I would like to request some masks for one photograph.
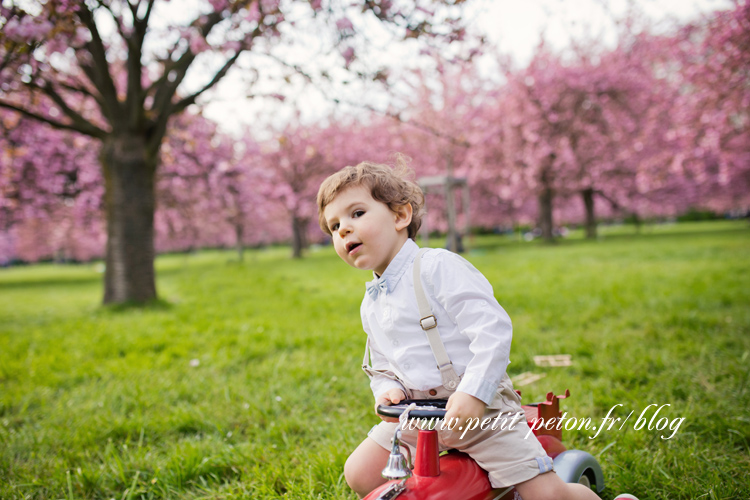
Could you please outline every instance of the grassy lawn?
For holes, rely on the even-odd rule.
[[[0,498],[123,499],[154,498],[353,499],[341,475],[346,457],[378,419],[372,412],[372,396],[360,366],[364,340],[357,313],[368,274],[346,267],[328,247],[311,251],[305,260],[292,261],[286,248],[253,251],[239,264],[231,252],[210,251],[158,258],[158,288],[164,303],[146,309],[100,308],[101,278],[97,265],[61,266],[48,264],[0,270]],[[569,447],[584,449],[599,458],[607,481],[606,500],[625,490],[643,499],[750,499],[750,230],[746,221],[722,221],[662,226],[602,228],[602,239],[586,242],[576,232],[556,246],[522,242],[511,236],[477,237],[467,257],[492,281],[496,295],[515,323],[510,377],[529,371],[546,377],[521,388],[525,401],[541,400],[547,391],[572,391],[562,406],[569,416],[600,421],[614,405],[617,418],[634,412],[622,429],[615,426],[591,439],[592,431],[570,431],[563,436]],[[571,367],[536,367],[535,354],[572,354]],[[658,407],[665,404],[652,424],[681,422],[677,432],[635,427],[642,411],[649,420]]]

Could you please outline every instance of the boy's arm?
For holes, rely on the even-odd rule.
[[[434,257],[425,261],[423,276],[429,292],[457,325],[460,331],[470,339],[470,349],[473,355],[456,390],[471,395],[487,404],[491,403],[509,362],[509,356],[512,337],[512,325],[508,315],[495,298],[490,283],[474,266],[458,255],[448,252],[429,252],[425,256]]]
[[[363,328],[368,337],[368,342],[371,371],[367,374],[370,379],[370,386],[376,400],[393,389],[401,390],[405,395],[405,390],[402,384],[396,379],[396,375],[390,368],[390,364],[387,359],[377,348],[371,338],[371,334],[369,324],[363,311],[361,311],[361,316]],[[367,358],[364,363],[368,363]]]
[[[402,389],[393,388],[377,396],[374,407],[376,414],[378,406],[382,405],[386,405],[388,406],[397,404],[406,399],[406,395]],[[381,419],[387,422],[398,422],[398,418],[390,418],[377,414]]]
[[[444,422],[451,422],[457,419],[457,423],[451,427],[454,432],[461,432],[468,424],[470,420],[478,421],[483,417],[487,404],[481,400],[464,392],[458,390],[450,396],[446,405],[447,412],[444,418]]]
[[[380,396],[392,389],[398,389],[405,393],[403,385],[397,380],[394,372],[390,370],[390,365],[385,357],[374,347],[372,342],[370,342],[370,352],[372,363],[372,367],[375,372],[371,376],[370,386],[376,399]]]

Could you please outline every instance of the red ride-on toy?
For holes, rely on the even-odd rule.
[[[521,498],[514,488],[492,489],[487,474],[468,455],[455,451],[439,454],[437,430],[419,429],[414,464],[411,468],[400,450],[400,425],[394,435],[392,451],[383,474],[389,481],[372,491],[365,500],[492,500],[517,500]],[[556,429],[560,417],[559,400],[570,396],[567,389],[564,395],[556,396],[551,392],[547,394],[546,401],[522,406],[528,425],[553,461],[556,473],[566,482],[582,483],[600,492],[604,487],[603,474],[597,460],[589,453],[579,450],[567,450],[561,440],[563,431]],[[407,400],[398,405],[378,406],[378,413],[385,416],[399,418],[403,412],[408,410],[407,418],[413,418],[437,421],[445,416],[446,400]],[[545,423],[543,427],[536,422],[540,419]]]

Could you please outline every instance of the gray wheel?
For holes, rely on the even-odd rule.
[[[578,481],[578,484],[581,484],[585,486],[589,489],[591,489],[591,481],[589,476],[590,472],[590,469],[586,469],[581,475]]]
[[[566,483],[578,483],[583,484],[590,488],[595,485],[596,491],[600,492],[604,489],[605,483],[601,468],[595,458],[588,453],[581,450],[568,450],[561,453],[554,458],[553,463],[558,476]]]

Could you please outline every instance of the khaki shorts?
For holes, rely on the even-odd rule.
[[[520,404],[520,397],[513,389],[510,380],[506,377],[502,382],[491,405],[487,407],[482,423],[489,419],[483,431],[480,424],[476,429],[464,433],[438,427],[440,450],[454,449],[467,453],[489,474],[490,482],[494,488],[510,487],[533,478],[542,473],[553,471],[552,461],[534,435],[530,432]],[[392,438],[399,423],[382,422],[372,428],[368,436],[384,448],[390,451]],[[408,399],[446,399],[454,392],[441,386],[434,396],[425,391],[407,390]],[[402,430],[402,444],[408,447],[414,457],[418,430]],[[521,415],[513,420],[513,417],[518,411]],[[495,429],[491,428],[494,423]]]

